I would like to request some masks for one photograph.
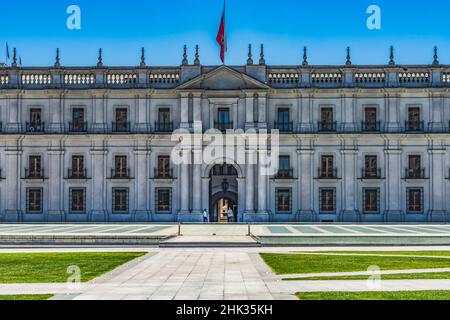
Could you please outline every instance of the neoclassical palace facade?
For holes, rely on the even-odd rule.
[[[353,65],[348,51],[346,64],[337,66],[310,66],[305,52],[302,65],[293,66],[266,66],[263,49],[255,62],[250,51],[247,63],[242,66],[201,66],[197,48],[194,62],[190,64],[185,53],[180,67],[147,67],[143,51],[139,67],[105,67],[100,50],[97,67],[62,67],[58,53],[53,67],[20,67],[15,56],[11,66],[0,66],[0,222],[200,222],[204,208],[209,212],[211,221],[224,221],[224,211],[232,207],[237,222],[445,222],[450,218],[450,66],[441,65],[436,57],[431,65],[397,65],[392,51],[387,65]],[[257,161],[242,165],[226,159],[210,163],[201,162],[204,145],[183,155],[201,161],[190,164],[175,164],[171,158],[176,141],[172,139],[172,131],[181,128],[191,131],[195,123],[203,130],[280,130],[278,172],[269,176],[259,174],[259,158],[250,150],[244,150],[245,158]]]

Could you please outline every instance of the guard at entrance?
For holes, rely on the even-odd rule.
[[[231,223],[235,221],[233,221],[234,219],[234,213],[231,207],[230,207],[227,212],[228,223]]]
[[[209,221],[209,215],[207,210],[205,208],[203,211],[203,221],[204,223],[208,223]]]

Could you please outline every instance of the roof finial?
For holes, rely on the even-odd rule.
[[[18,66],[17,61],[17,52],[16,48],[13,48],[13,60],[12,67],[16,67]]]
[[[184,45],[183,50],[183,56],[182,65],[188,65],[187,49],[187,47],[188,46]]]
[[[145,49],[143,46],[141,49],[141,58],[140,67],[144,67],[146,66],[145,57]]]
[[[351,66],[352,64],[351,60],[350,47],[347,47],[346,65],[347,66]]]
[[[248,49],[248,54],[247,65],[251,65],[253,64],[252,53],[252,47],[250,43]]]
[[[264,50],[264,46],[265,45],[261,44],[260,57],[259,64],[261,65],[265,65],[266,61],[265,63]]]
[[[434,58],[433,65],[435,66],[439,65],[438,54],[438,49],[436,45],[434,48]]]
[[[391,46],[390,49],[390,60],[389,65],[395,65],[394,52],[394,46]]]
[[[103,67],[102,49],[102,48],[99,49],[98,60],[97,67]]]
[[[302,65],[305,67],[308,66],[307,48],[308,47],[304,46],[303,51],[303,61]]]
[[[56,68],[60,68],[61,67],[60,60],[60,50],[58,47],[56,50],[56,54],[54,67]]]
[[[200,65],[199,52],[199,47],[200,46],[196,45],[195,50],[195,56],[194,65],[198,65],[196,66]]]

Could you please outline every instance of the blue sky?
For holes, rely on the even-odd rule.
[[[309,49],[310,64],[341,64],[345,62],[345,47],[352,47],[352,59],[354,64],[382,64],[388,61],[390,44],[396,47],[396,62],[407,64],[431,63],[434,44],[440,48],[440,62],[450,64],[450,1],[446,0],[332,0],[307,1],[303,0],[227,0],[227,22],[228,44],[227,64],[240,65],[246,62],[248,44],[253,43],[255,57],[261,43],[265,43],[267,64],[298,65],[302,58],[302,48],[305,44]],[[103,47],[105,65],[138,65],[141,46],[146,48],[148,65],[180,65],[183,45],[187,43],[191,62],[195,45],[199,44],[202,64],[209,65],[220,64],[218,47],[215,41],[224,0],[70,0],[22,0],[10,1],[2,0],[2,14],[0,18],[0,61],[5,60],[5,43],[17,48],[24,66],[45,66],[53,64],[55,48],[60,46],[62,65],[96,65],[98,47]],[[367,30],[367,6],[377,4],[382,9],[382,30]],[[68,30],[66,26],[66,8],[74,3],[81,8],[81,30]]]

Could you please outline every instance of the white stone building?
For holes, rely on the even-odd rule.
[[[303,62],[300,66],[266,66],[263,53],[255,63],[250,53],[245,66],[202,66],[196,51],[194,63],[189,65],[185,51],[181,67],[146,67],[144,53],[139,67],[104,67],[100,51],[97,67],[61,67],[58,55],[54,67],[21,68],[14,57],[12,67],[0,67],[0,222],[155,222],[202,221],[202,209],[208,209],[211,221],[225,221],[223,210],[233,207],[236,221],[285,222],[448,222],[450,206],[450,66],[438,64],[437,53],[431,65],[396,65],[392,50],[389,65],[352,65],[348,51],[346,64],[337,66],[309,66],[305,50]],[[191,129],[194,123],[200,124],[203,131],[210,129],[280,129],[279,172],[272,176],[260,176],[258,155],[248,149],[245,156],[256,161],[256,165],[243,165],[230,161],[176,166],[170,158],[176,142],[170,138],[176,128]],[[201,161],[204,145],[188,152],[183,156]]]

